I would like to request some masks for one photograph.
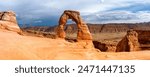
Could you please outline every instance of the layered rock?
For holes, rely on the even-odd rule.
[[[127,30],[127,34],[118,44],[116,50],[116,52],[120,52],[124,51],[129,52],[134,51],[138,51],[140,49],[140,45],[138,41],[138,33],[137,32],[133,30],[129,30],[128,32]]]
[[[141,49],[144,50],[150,50],[150,30],[136,30],[136,31],[138,34],[138,38],[140,45]]]
[[[4,29],[16,32],[21,32],[21,31],[17,23],[16,16],[14,12],[10,11],[5,11],[7,12],[0,12],[0,29]]]
[[[138,39],[141,45],[142,44],[150,44],[150,30],[136,30],[136,31],[138,34]]]
[[[66,36],[64,29],[64,28],[66,24],[68,19],[72,19],[72,21],[74,21],[77,25],[78,29],[77,36],[77,40],[92,40],[92,37],[86,24],[85,25],[85,21],[84,23],[80,16],[80,13],[77,11],[67,10],[65,11],[64,12],[60,18],[59,22],[59,26],[57,28],[57,35],[59,38],[63,38],[63,40]]]

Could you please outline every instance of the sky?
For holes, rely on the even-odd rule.
[[[0,0],[0,11],[6,11],[10,10],[15,12],[17,17],[18,23],[22,25],[26,25],[25,24],[37,26],[37,25],[44,26],[49,26],[58,25],[58,21],[60,17],[64,10],[76,10],[80,12],[83,20],[87,23],[101,23],[99,24],[108,23],[130,23],[149,22],[150,20],[150,0]],[[68,23],[72,23],[74,22],[68,21]]]

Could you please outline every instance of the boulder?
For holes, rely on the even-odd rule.
[[[127,31],[127,35],[118,43],[116,50],[116,52],[120,52],[124,51],[128,52],[137,51],[140,49],[140,45],[138,41],[138,33],[135,31],[131,29],[132,30]]]

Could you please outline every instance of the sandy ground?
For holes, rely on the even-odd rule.
[[[82,43],[71,43],[66,41],[62,39],[52,39],[39,37],[27,36],[23,36],[18,34],[14,32],[3,30],[0,29],[0,59],[3,60],[150,60],[150,51],[146,50],[148,51],[134,52],[121,52],[117,53],[105,52],[97,52],[99,51],[93,48],[85,48]]]

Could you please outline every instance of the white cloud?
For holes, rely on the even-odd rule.
[[[145,22],[149,22],[150,20],[150,11],[142,11],[134,13],[129,11],[109,11],[111,12],[106,12],[96,13],[92,15],[88,15],[84,17],[84,20],[89,23],[134,23]]]

